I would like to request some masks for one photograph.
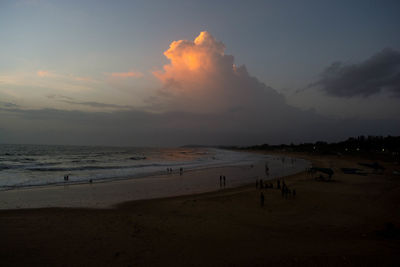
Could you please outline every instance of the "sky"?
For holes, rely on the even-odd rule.
[[[219,145],[240,145],[294,143],[317,141],[338,141],[355,135],[400,135],[400,33],[400,1],[394,1],[163,1],[57,1],[35,0],[7,1],[1,0],[0,6],[0,143],[157,146],[176,146],[188,144]]]

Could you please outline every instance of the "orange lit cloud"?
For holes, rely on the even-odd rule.
[[[220,58],[224,56],[224,50],[225,46],[220,42],[216,41],[212,35],[205,31],[202,31],[194,41],[185,40],[173,41],[170,45],[169,49],[164,52],[164,55],[172,62],[169,64],[164,66],[163,71],[154,72],[154,75],[162,81],[167,82],[172,79],[177,80],[187,80],[196,78],[198,79],[203,77],[211,72],[214,72]]]
[[[63,74],[55,72],[52,72],[44,70],[39,70],[35,73],[40,77],[49,77],[53,79],[57,79],[59,81],[67,81],[71,82],[75,81],[80,82],[92,82],[92,83],[96,82],[93,78],[89,77],[80,76],[76,76],[71,74]]]
[[[117,72],[111,73],[111,75],[112,77],[123,78],[136,77],[134,78],[142,77],[143,75],[143,73],[139,72],[129,71],[131,72]]]
[[[284,102],[284,98],[274,90],[261,83],[255,78],[250,76],[244,66],[236,67],[233,56],[224,54],[225,45],[221,42],[216,40],[210,33],[203,31],[193,41],[187,40],[183,40],[173,41],[170,45],[169,49],[163,53],[171,62],[164,66],[162,70],[152,73],[163,83],[163,88],[160,92],[160,101],[168,110],[173,109],[178,109],[186,111],[206,113],[230,110],[247,109],[257,109],[262,108],[267,103],[272,102],[271,105]],[[155,103],[159,106],[161,103]],[[268,101],[264,102],[266,98]]]
[[[100,83],[100,80],[96,80],[90,77],[77,76],[72,74],[68,74],[58,73],[53,71],[41,70],[34,70],[36,71],[13,72],[5,73],[2,75],[0,75],[0,83],[4,83],[6,85],[12,85],[17,86],[22,88],[35,87],[45,88],[53,90],[70,91],[68,92],[74,91],[78,92],[90,90],[94,89],[96,85]]]
[[[50,76],[50,72],[48,71],[43,70],[39,70],[38,69],[37,74],[39,77],[43,77]]]
[[[96,82],[93,78],[89,77],[75,76],[70,75],[72,76],[70,77],[76,81],[89,82]]]

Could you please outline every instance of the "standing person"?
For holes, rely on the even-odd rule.
[[[269,175],[269,171],[268,162],[266,162],[265,165],[265,172],[268,177]]]
[[[264,195],[262,191],[260,194],[260,204],[262,208],[264,205],[264,198],[265,200]]]
[[[222,176],[220,174],[220,187],[222,187]]]
[[[223,176],[223,182],[225,188],[226,182],[226,178],[227,177]]]
[[[277,179],[277,188],[280,189],[281,188],[280,183],[280,179]]]

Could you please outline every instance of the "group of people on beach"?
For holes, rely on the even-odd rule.
[[[286,199],[291,196],[293,199],[296,195],[296,190],[294,189],[291,190],[286,184],[283,178],[281,179],[277,178],[277,184],[276,189],[281,190],[282,198]],[[261,179],[256,178],[256,188],[259,189],[266,189],[270,188],[273,189],[274,187],[273,183],[266,183]],[[260,194],[260,204],[262,208],[264,205],[265,197],[263,191],[261,191]]]
[[[297,190],[293,189],[291,191],[282,178],[282,185],[281,192],[282,198],[288,199],[287,198],[289,197],[287,196],[291,196],[295,197],[296,195],[296,191]],[[279,183],[279,178],[278,181]]]
[[[273,184],[271,183],[264,183],[264,182],[261,178],[260,180],[256,179],[256,188],[262,189],[273,188]]]
[[[173,169],[171,168],[167,168],[167,173],[173,173]],[[183,169],[181,166],[179,170],[180,175],[183,175]]]

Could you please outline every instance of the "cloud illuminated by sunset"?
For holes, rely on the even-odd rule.
[[[178,109],[193,112],[209,113],[236,109],[257,109],[264,108],[265,102],[279,103],[283,103],[283,98],[274,91],[258,81],[255,77],[251,77],[244,66],[237,67],[234,63],[234,56],[224,54],[225,45],[221,42],[216,40],[209,32],[203,31],[193,41],[189,40],[180,40],[172,42],[164,54],[170,61],[170,64],[164,65],[163,70],[152,73],[163,83],[163,88],[160,95],[167,96],[159,102],[165,103],[169,101],[168,109]]]
[[[114,77],[122,78],[135,77],[135,78],[142,77],[143,75],[143,73],[139,72],[130,71],[128,72],[117,72],[111,73],[111,76]]]
[[[203,31],[196,37],[194,41],[184,40],[173,41],[170,45],[169,49],[164,52],[164,55],[170,60],[170,64],[168,64],[163,67],[163,71],[154,72],[154,75],[163,82],[167,82],[172,79],[177,80],[182,80],[193,79],[195,75],[198,80],[202,75],[206,75],[217,70],[216,69],[219,58],[223,57],[225,48],[224,44],[216,40],[211,34],[206,31]]]
[[[50,72],[48,71],[43,70],[39,70],[38,69],[37,74],[39,77],[43,77],[50,76]]]

